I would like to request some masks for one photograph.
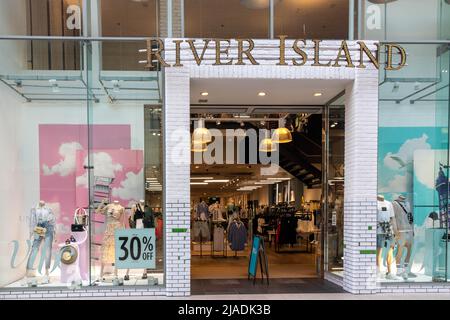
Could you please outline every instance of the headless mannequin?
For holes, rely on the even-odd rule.
[[[131,220],[134,220],[136,224],[135,228],[137,229],[141,229],[144,227],[143,224],[143,219],[139,219],[135,221],[135,220],[135,215],[137,211],[141,211],[143,214],[145,211],[145,200],[141,199],[138,204],[133,205],[133,206],[131,210]],[[142,279],[147,279],[147,269],[144,269]],[[130,269],[127,269],[126,274],[124,280],[129,280],[129,273]]]
[[[388,276],[392,278],[394,276],[392,272],[392,265],[394,262],[394,254],[393,256],[394,249],[398,235],[398,231],[396,226],[395,217],[394,218],[393,216],[389,218],[389,223],[391,227],[392,229],[393,227],[393,233],[394,237],[393,238],[390,242],[387,254],[387,258],[386,262],[387,264]],[[380,272],[381,267],[383,264],[383,256],[384,242],[383,245],[378,247],[377,250],[377,267],[379,274]],[[381,203],[380,202],[384,203],[385,199],[383,195],[378,195],[377,198],[378,202]],[[379,233],[376,237],[380,237]]]
[[[124,212],[124,208],[120,205],[119,201],[115,201],[111,204],[106,205],[106,201],[105,201],[97,208],[96,213],[100,213],[108,216],[109,217],[113,217],[119,221],[120,221],[121,224],[121,219]],[[102,256],[102,258],[100,276],[101,279],[104,280],[104,271],[105,263]],[[114,263],[112,263],[114,271],[114,275],[117,280],[118,276],[117,268],[115,268]],[[114,237],[114,235],[112,234],[108,234],[109,237]],[[108,241],[112,241],[112,243],[114,243],[114,239],[113,238]],[[108,230],[108,224],[107,226],[107,231],[105,231],[105,237]],[[105,244],[105,239],[103,244],[104,246]]]
[[[36,205],[36,209],[42,209],[46,208],[46,204],[44,200],[39,200],[39,202],[37,206]],[[45,283],[49,283],[49,276],[50,272],[46,265],[45,272],[44,284]],[[34,270],[30,269],[28,269],[26,275],[30,278],[36,277],[36,273]],[[36,232],[33,229],[33,237],[34,237]],[[54,215],[52,214],[50,209],[49,208],[50,214]],[[49,249],[46,250],[51,250],[51,248]]]
[[[408,278],[409,266],[414,236],[414,230],[412,218],[412,214],[410,211],[410,207],[406,200],[404,196],[400,195],[393,203],[395,215],[397,226],[398,236],[397,238],[399,239],[398,244],[399,244],[398,251],[396,258],[397,263],[402,270],[401,262],[405,248],[407,251],[406,256],[404,262],[404,269],[402,273],[403,278],[406,279]],[[411,217],[408,216],[410,213]]]

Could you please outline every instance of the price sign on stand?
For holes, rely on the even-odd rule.
[[[115,267],[119,269],[155,269],[155,263],[156,250],[155,243],[155,228],[149,229],[120,229],[115,231]]]

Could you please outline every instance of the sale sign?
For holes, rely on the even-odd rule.
[[[119,269],[155,269],[156,248],[155,245],[155,228],[150,228],[148,229],[119,229],[115,231],[115,267]]]

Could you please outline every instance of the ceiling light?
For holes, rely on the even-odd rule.
[[[242,120],[240,123],[241,128],[242,127],[246,126],[245,125],[245,124]]]
[[[279,122],[279,127],[273,132],[272,137],[272,142],[275,143],[288,143],[292,141],[292,135],[290,131],[285,126],[284,119],[280,119]]]
[[[266,93],[264,92],[259,92],[258,95],[259,96],[261,97],[266,96]]]
[[[211,177],[191,177],[191,180],[212,180],[215,178]]]
[[[317,93],[314,93],[314,97],[319,97],[323,95],[323,94],[319,92],[315,92]]]
[[[271,138],[267,138],[267,137],[261,141],[259,148],[260,151],[265,152],[272,152],[276,151],[276,146],[273,142]]]
[[[208,183],[206,182],[191,182],[190,185],[208,185]]]
[[[235,118],[250,118],[250,115],[244,115],[236,114],[232,116]]]
[[[207,92],[202,92],[201,95],[203,96],[207,96],[210,94]]]
[[[203,182],[212,183],[227,183],[230,181],[226,179],[220,180],[220,179],[218,180],[206,180]]]
[[[280,178],[270,177],[266,180],[290,180],[292,179],[287,177],[283,178]]]
[[[220,119],[219,121],[218,119],[216,122],[216,125],[220,125],[221,123]]]
[[[400,83],[399,82],[395,82],[393,86],[392,92],[394,93],[398,92],[400,87]]]
[[[210,132],[206,127],[205,129],[205,119],[201,118],[198,121],[198,126],[194,131],[192,135],[192,141],[196,143],[200,143],[204,144],[208,143],[212,141],[212,136]]]

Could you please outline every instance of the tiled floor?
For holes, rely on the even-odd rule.
[[[263,284],[259,278],[254,285],[252,280],[242,279],[227,279],[211,280],[203,279],[193,280],[191,285],[192,295],[218,295],[241,294],[276,294],[299,293],[303,294],[324,293],[328,294],[335,293],[344,293],[342,288],[332,283],[325,280],[315,278],[293,279],[278,279],[269,279],[269,286],[265,281]]]

